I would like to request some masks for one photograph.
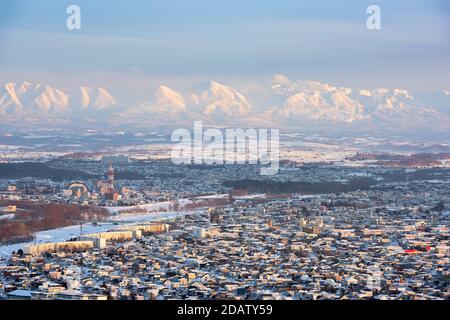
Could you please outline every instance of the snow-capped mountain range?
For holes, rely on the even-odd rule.
[[[193,85],[191,90],[180,92],[167,85],[161,85],[155,88],[149,88],[149,92],[153,91],[153,98],[131,106],[115,97],[106,88],[91,88],[82,86],[68,92],[47,85],[27,82],[7,82],[0,87],[0,124],[8,127],[71,126],[78,128],[100,125],[110,128],[117,127],[138,128],[160,126],[192,125],[193,120],[202,120],[205,124],[213,126],[266,127],[278,127],[284,130],[298,132],[311,130],[372,132],[419,131],[439,132],[445,134],[450,132],[450,92],[442,91],[414,93],[399,89],[376,89],[372,90],[337,87],[315,81],[293,81],[282,75],[274,75],[271,81],[266,81],[259,86],[259,92],[246,95],[230,86],[213,81]]]

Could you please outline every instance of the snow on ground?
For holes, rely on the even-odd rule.
[[[2,151],[6,151],[17,150],[23,148],[29,148],[29,147],[13,145],[8,145],[0,144],[0,150]]]
[[[38,244],[52,242],[64,241],[69,239],[80,235],[80,227],[81,226],[77,225],[61,228],[60,228],[37,232],[36,235],[36,242]],[[29,241],[31,242],[0,246],[0,255],[9,255],[13,251],[22,248],[26,245],[30,245],[35,243],[34,241]],[[97,227],[94,227],[94,225],[90,224],[83,225],[83,233],[94,232],[106,231],[114,225],[111,223],[108,224],[101,224]]]
[[[199,196],[194,199],[221,199],[226,198],[230,195],[226,194],[215,194],[215,195]]]
[[[117,222],[128,222],[133,223],[157,221],[174,219],[178,216],[181,216],[189,214],[195,214],[201,212],[201,210],[197,210],[193,211],[167,212],[157,212],[145,214],[134,214],[118,215],[112,218],[112,220],[117,220]],[[65,241],[75,237],[80,236],[80,225],[75,225],[66,227],[43,231],[36,233],[36,243],[39,244],[53,242]],[[120,227],[111,222],[104,222],[106,223],[99,222],[96,226],[90,223],[82,225],[82,234],[104,232]],[[34,241],[29,241],[31,242],[0,246],[0,257],[6,257],[10,255],[12,251],[16,251],[27,245],[31,245],[35,243]]]
[[[247,195],[241,196],[237,196],[233,197],[237,200],[239,200],[254,199],[263,198],[267,195],[265,194],[251,194]]]
[[[191,211],[167,212],[159,212],[160,209],[168,210],[170,206],[175,202],[171,201],[166,201],[134,206],[124,207],[105,207],[113,215],[107,219],[110,221],[117,221],[118,223],[127,222],[132,223],[168,220],[188,214],[193,214],[201,212],[199,209]],[[43,243],[65,241],[80,235],[80,225],[75,225],[66,227],[43,231],[36,233],[36,243],[39,244]],[[111,222],[100,222],[95,226],[91,223],[82,225],[82,234],[108,231],[118,227],[118,226]],[[17,244],[0,246],[0,256],[9,256],[12,251],[16,251],[24,246],[34,244],[35,240],[30,242]],[[183,205],[193,202],[189,199],[180,199],[179,203],[182,208]],[[141,212],[133,213],[126,213],[120,214],[120,210],[136,210]],[[216,198],[225,196],[227,195],[215,195],[208,198]]]
[[[128,214],[118,215],[111,218],[111,220],[121,222],[146,222],[157,221],[168,220],[176,218],[177,216],[181,216],[185,215],[198,213],[203,210],[192,210],[194,211],[164,212],[157,212],[146,214]]]
[[[123,207],[125,206],[111,207],[106,207],[106,208],[111,214],[115,215],[119,213],[120,211],[125,210],[138,210],[144,212],[150,213],[151,212],[156,212],[162,209],[168,210],[171,205],[173,205],[173,201],[166,201],[164,202],[159,202],[140,205]],[[193,202],[191,200],[187,199],[180,199],[179,202],[181,206],[182,206],[191,202]]]

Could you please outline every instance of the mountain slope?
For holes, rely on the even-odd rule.
[[[219,116],[225,116],[232,117],[246,114],[251,111],[251,107],[246,98],[238,91],[230,87],[214,81],[210,81],[201,88],[199,92],[191,94],[191,101],[203,114],[216,117]]]
[[[435,108],[429,107],[427,103],[414,97],[407,90],[393,89],[358,90],[347,88],[339,88],[313,81],[298,81],[294,82],[280,76],[275,76],[273,82],[272,89],[275,95],[280,95],[285,97],[284,105],[272,107],[268,112],[275,122],[289,125],[308,122],[316,125],[322,123],[342,125],[348,124],[348,128],[360,125],[374,127],[380,130],[391,129],[395,126],[399,129],[404,128],[449,128],[448,115]]]
[[[340,87],[314,81],[300,81],[292,80],[282,75],[274,75],[271,81],[257,83],[258,91],[245,94],[240,90],[218,82],[212,81],[196,84],[182,92],[165,85],[158,85],[147,100],[130,106],[112,96],[107,89],[82,86],[66,91],[42,84],[8,82],[0,87],[0,124],[15,127],[38,127],[43,125],[60,126],[72,125],[79,127],[93,126],[138,128],[156,126],[192,126],[193,121],[202,120],[206,125],[250,127],[277,127],[287,131],[321,131],[340,133],[344,132],[358,134],[366,132],[389,134],[393,132],[420,132],[424,131],[445,133],[450,131],[450,93],[446,91],[415,93],[400,89],[360,89]]]
[[[0,114],[3,120],[12,123],[19,123],[23,126],[50,123],[54,125],[78,121],[82,118],[92,116],[92,113],[100,113],[103,109],[115,105],[116,101],[106,89],[100,88],[90,88],[83,86],[80,87],[72,93],[68,93],[60,89],[54,88],[48,85],[40,84],[33,84],[26,81],[20,84],[11,82],[5,84],[0,90]]]

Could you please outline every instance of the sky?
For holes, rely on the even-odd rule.
[[[377,0],[317,0],[313,1],[293,0],[166,0],[162,1],[86,0],[0,0],[0,82],[27,80],[50,84],[57,87],[68,87],[78,85],[100,86],[137,92],[157,83],[179,83],[214,79],[228,82],[284,74],[293,79],[314,80],[344,86],[370,88],[381,87],[420,90],[450,90],[450,0],[411,0],[407,1]],[[381,30],[371,31],[366,28],[367,6],[377,4],[381,9]],[[81,30],[66,29],[67,8],[72,3],[81,8]]]

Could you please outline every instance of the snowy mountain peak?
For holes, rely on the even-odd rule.
[[[106,89],[102,88],[98,88],[97,96],[94,104],[98,109],[102,109],[109,106],[116,104],[116,101],[112,96]]]
[[[5,95],[2,99],[2,101],[5,100],[4,103],[6,106],[13,104],[17,107],[19,107],[23,108],[23,106],[19,98],[20,93],[22,92],[16,93],[16,88],[15,90],[16,83],[12,82],[8,82],[10,83],[6,83],[4,87],[5,87],[6,91],[9,96]]]
[[[45,86],[43,90],[34,98],[34,100],[39,110],[44,111],[61,112],[68,111],[68,105],[69,99],[68,95],[64,92],[60,90],[47,86]]]
[[[166,86],[162,85],[161,85],[155,90],[155,94],[156,104],[161,107],[175,108],[178,109],[185,110],[186,106],[186,102],[182,95],[178,92]]]
[[[119,104],[106,88],[94,88],[82,86],[66,91],[44,84],[25,82],[8,82],[0,87],[0,125],[32,125],[39,126],[47,123],[53,125],[72,123],[81,126],[85,123],[92,125],[98,122],[103,124],[136,126],[188,124],[195,120],[201,120],[212,125],[229,126],[237,125],[272,126],[292,130],[305,130],[324,127],[328,130],[340,128],[378,131],[395,130],[427,130],[446,132],[450,130],[450,93],[444,90],[428,92],[411,92],[401,89],[356,89],[307,80],[292,80],[283,75],[273,75],[271,80],[263,79],[259,82],[242,84],[239,90],[216,81],[209,81],[194,85],[182,92],[178,92],[166,85],[158,85],[153,92],[153,98],[141,103],[130,105],[123,102]]]
[[[91,100],[90,95],[90,93],[91,89],[87,87],[83,86],[81,87],[80,88],[81,94],[80,101],[82,108],[87,108],[89,105]]]
[[[272,78],[272,90],[277,94],[283,95],[287,95],[299,92],[313,93],[318,92],[329,92],[337,90],[337,88],[333,86],[316,81],[308,80],[301,80],[293,81],[287,78],[286,76],[278,74]],[[347,88],[343,88],[341,89],[348,90]]]
[[[209,87],[198,94],[193,94],[191,97],[191,101],[195,101],[202,106],[202,112],[206,115],[213,115],[211,114],[231,116],[247,114],[251,111],[251,106],[243,95],[235,89],[215,81],[209,81]]]
[[[83,110],[90,108],[101,109],[116,104],[115,100],[107,90],[102,88],[94,89],[82,86],[73,94],[66,93],[64,90],[58,89],[48,85],[37,83],[35,84],[25,81],[19,85],[14,82],[9,82],[4,85],[5,91],[0,90],[0,113],[18,118],[19,116],[24,115],[27,117],[38,118],[45,117],[49,115],[67,114],[79,109]]]
[[[87,110],[85,109],[101,110],[107,107],[112,106],[116,104],[116,100],[112,96],[106,89],[102,88],[98,88],[96,89],[84,86],[79,87],[79,92],[73,95],[73,99],[70,104],[75,108],[81,107],[82,109]]]

